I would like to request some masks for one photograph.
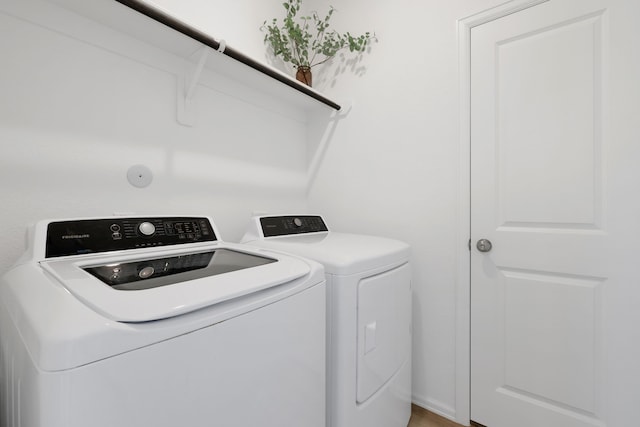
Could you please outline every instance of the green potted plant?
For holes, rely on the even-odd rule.
[[[280,57],[284,62],[292,64],[296,70],[296,79],[310,86],[312,82],[311,68],[329,61],[342,49],[348,48],[350,52],[364,52],[370,41],[376,39],[369,32],[355,37],[348,32],[342,34],[329,29],[331,17],[335,10],[332,6],[324,18],[320,18],[316,11],[306,16],[297,16],[303,0],[288,0],[283,4],[286,14],[280,26],[276,17],[269,24],[266,20],[261,28],[266,33],[264,40],[271,48],[275,56]]]

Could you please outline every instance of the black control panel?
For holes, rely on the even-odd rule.
[[[148,217],[125,218],[116,217],[109,219],[96,219],[52,222],[48,224],[45,255],[47,258],[64,256],[171,245],[217,240],[211,224],[207,218],[201,217]]]
[[[264,237],[269,237],[328,231],[327,227],[323,220],[320,216],[278,216],[276,217],[266,217],[260,218],[261,226]]]
[[[169,257],[153,258],[84,268],[83,269],[114,289],[124,291],[131,291],[149,289],[216,275],[276,262],[275,259],[224,249],[216,249],[202,252],[182,254]]]
[[[158,284],[158,280],[150,280],[166,277],[172,275],[183,274],[205,268],[209,265],[213,256],[216,251],[206,251],[208,252],[197,253],[163,258],[116,264],[85,268],[83,269],[113,288],[120,290],[138,290],[161,286],[168,283],[162,283]]]

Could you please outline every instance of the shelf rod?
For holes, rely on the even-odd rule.
[[[118,2],[142,14],[214,49],[219,51],[220,43],[210,36],[190,26],[168,14],[139,0],[115,0]],[[227,45],[221,53],[230,57],[308,96],[336,110],[340,110],[341,106],[316,92],[311,90],[306,86],[282,75],[270,68],[232,48]]]

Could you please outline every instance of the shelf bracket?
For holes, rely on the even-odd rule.
[[[353,98],[344,102],[339,110],[335,110],[329,118],[328,125],[316,148],[309,164],[307,175],[307,195],[308,195],[318,174],[320,166],[322,163],[333,135],[334,134],[339,122],[347,117],[354,105]]]
[[[197,116],[194,103],[194,97],[197,86],[205,64],[211,49],[207,46],[203,46],[191,56],[199,56],[196,67],[187,67],[192,69],[186,71],[184,75],[178,76],[177,93],[177,121],[181,124],[187,126],[195,126]]]

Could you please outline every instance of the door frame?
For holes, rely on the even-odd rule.
[[[471,372],[470,368],[471,356],[470,340],[471,336],[470,320],[471,316],[471,258],[470,243],[471,205],[470,201],[471,191],[470,179],[471,157],[471,106],[471,65],[470,61],[471,49],[471,32],[472,28],[520,11],[553,0],[511,0],[505,3],[458,20],[457,22],[458,36],[459,90],[459,124],[458,201],[457,218],[455,292],[456,297],[455,330],[455,421],[463,425],[470,425],[470,388]]]

